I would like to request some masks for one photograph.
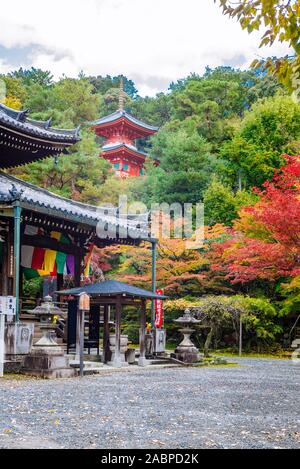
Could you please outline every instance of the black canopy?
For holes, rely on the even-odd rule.
[[[57,292],[58,294],[63,295],[72,295],[77,296],[83,293],[85,293],[92,297],[102,296],[104,297],[121,295],[131,297],[149,299],[167,299],[167,296],[158,295],[146,290],[142,289],[117,281],[110,280],[101,283],[89,285],[83,287],[66,290]]]

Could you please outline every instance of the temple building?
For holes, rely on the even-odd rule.
[[[139,245],[142,239],[148,239],[148,214],[139,217],[118,218],[118,206],[114,209],[103,208],[85,204],[64,198],[16,178],[2,171],[13,168],[51,156],[55,157],[66,152],[68,148],[80,140],[79,129],[65,130],[52,128],[49,122],[41,122],[28,119],[28,112],[12,110],[0,104],[0,295],[12,295],[17,298],[18,306],[21,295],[23,275],[35,272],[42,276],[58,276],[58,287],[63,287],[63,276],[67,271],[75,277],[75,286],[79,286],[84,278],[84,270],[90,246],[102,247],[111,244],[120,244]],[[100,223],[105,227],[102,238],[96,230]],[[36,253],[40,253],[40,259],[36,259]],[[71,259],[67,270],[67,259]],[[133,237],[127,233],[134,233]]]
[[[51,128],[51,123],[30,120],[26,111],[15,111],[0,104],[0,296],[15,300],[15,317],[8,327],[12,334],[6,337],[6,350],[10,344],[9,360],[28,354],[33,341],[34,355],[29,355],[32,359],[43,357],[43,363],[50,364],[44,360],[48,352],[37,336],[34,343],[34,329],[39,333],[37,317],[29,313],[42,299],[27,296],[23,290],[24,281],[39,277],[54,279],[57,285],[54,293],[60,305],[67,305],[67,310],[63,310],[55,331],[59,338],[67,343],[68,351],[76,347],[76,355],[79,345],[79,336],[82,346],[89,351],[95,347],[99,355],[100,327],[103,331],[103,358],[105,363],[110,359],[113,366],[124,366],[121,360],[121,325],[122,307],[129,304],[141,306],[140,365],[145,367],[146,300],[152,301],[152,315],[154,310],[154,300],[161,297],[156,294],[156,252],[157,240],[151,238],[148,213],[137,215],[122,214],[120,208],[94,206],[67,199],[8,174],[7,170],[51,156],[55,157],[67,152],[68,148],[80,140],[79,129],[67,130]],[[137,289],[117,282],[106,282],[104,291],[101,283],[95,295],[91,291],[91,298],[98,303],[91,305],[88,319],[83,314],[81,337],[78,320],[79,296],[69,297],[74,292],[64,292],[65,281],[77,288],[91,282],[91,259],[94,249],[114,245],[138,246],[146,242],[152,245],[152,287],[151,292]],[[55,377],[64,377],[59,368],[34,371],[43,377],[50,373]],[[40,309],[54,307],[48,293]],[[63,358],[63,350],[56,351],[57,345],[54,340],[54,350],[59,360]],[[23,336],[26,331],[26,350],[18,338]],[[34,321],[34,327],[29,326],[30,321]],[[70,369],[62,368],[69,374]],[[104,315],[102,321],[99,313]],[[29,300],[31,307],[26,306]]]
[[[119,111],[93,122],[92,126],[97,136],[107,139],[102,148],[102,152],[101,156],[107,160],[110,161],[117,176],[121,178],[134,177],[144,176],[144,167],[147,156],[145,152],[140,151],[137,147],[136,142],[137,139],[144,139],[153,135],[159,130],[158,128],[147,124],[135,118],[124,110],[124,93],[122,83],[121,85],[119,105]]]

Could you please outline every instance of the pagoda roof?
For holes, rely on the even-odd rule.
[[[134,146],[127,144],[123,143],[119,143],[114,145],[113,144],[109,144],[105,145],[102,147],[104,153],[105,152],[112,151],[122,149],[132,151],[138,154],[146,157],[148,156],[147,153],[143,152],[139,150]]]
[[[105,128],[109,125],[110,126],[113,124],[119,125],[120,123],[124,122],[136,128],[141,130],[142,135],[146,134],[151,135],[157,132],[160,128],[145,123],[134,117],[130,114],[123,110],[119,110],[119,111],[104,117],[92,122],[93,127],[101,128],[101,127]]]
[[[51,156],[60,154],[66,151],[66,148],[75,144],[80,140],[79,133],[79,128],[70,130],[53,128],[51,126],[51,119],[47,121],[39,121],[33,120],[28,117],[28,111],[17,111],[0,104],[0,169],[11,168],[29,163]]]
[[[124,153],[131,156],[135,157],[144,161],[148,156],[147,153],[141,151],[137,149],[137,148],[127,144],[121,143],[120,144],[112,145],[107,145],[103,147],[103,156],[112,156],[115,154]]]
[[[90,226],[95,228],[100,223],[106,223],[112,226],[116,226],[120,229],[133,231],[138,239],[148,239],[148,225],[149,213],[135,216],[118,215],[119,208],[111,208],[95,206],[82,203],[65,198],[4,173],[0,172],[0,204],[13,206],[17,201],[25,210],[29,210],[77,223]]]

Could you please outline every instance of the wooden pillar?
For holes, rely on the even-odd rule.
[[[21,267],[20,266],[19,283],[19,287],[20,305],[20,313],[21,313],[23,305],[23,297],[24,293],[23,282],[24,276],[23,272],[23,268]]]
[[[8,241],[7,245],[8,249],[7,256],[8,256],[7,261],[7,295],[9,296],[13,296],[14,294],[14,280],[15,276],[14,255],[14,235],[13,237],[14,226],[13,221],[9,223]]]
[[[83,278],[84,270],[84,264],[85,250],[83,247],[83,243],[82,239],[78,238],[76,241],[76,246],[77,244],[75,256],[75,287],[80,287]]]
[[[115,334],[116,338],[115,353],[112,364],[115,367],[120,367],[122,366],[121,355],[121,328],[122,306],[122,297],[119,295],[117,298],[116,304],[115,319]]]
[[[110,343],[109,337],[110,333],[109,316],[109,310],[110,306],[106,305],[104,307],[104,325],[103,346],[103,363],[107,363],[111,360]]]
[[[20,267],[21,245],[21,208],[19,204],[16,204],[14,211],[14,289],[13,289],[16,300],[16,322],[20,321],[19,320],[20,310]]]
[[[141,326],[140,331],[140,355],[138,364],[143,367],[147,366],[147,362],[145,353],[146,351],[145,345],[146,327],[146,301],[144,298],[141,303],[141,320],[140,322]]]
[[[57,274],[57,287],[56,285],[57,291],[59,291],[63,290],[64,284],[64,278],[63,274]],[[61,298],[60,295],[55,295],[57,296],[56,301],[59,302],[60,302]]]
[[[156,294],[157,286],[157,242],[153,240],[152,245],[152,292]],[[152,324],[152,328],[154,331],[155,327],[155,319],[156,315],[155,306],[155,300],[152,300],[152,320],[151,318]]]
[[[5,241],[2,246],[2,278],[1,293],[4,297],[8,295],[8,272],[9,266],[8,261],[9,263],[9,258],[8,253],[9,255],[9,249],[8,236],[5,236]]]
[[[76,360],[79,361],[82,354],[82,348],[84,345],[84,323],[85,313],[79,309],[79,301],[78,299],[77,310],[77,315],[76,336]]]

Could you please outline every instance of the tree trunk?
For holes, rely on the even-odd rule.
[[[212,327],[206,339],[206,341],[204,347],[204,357],[207,358],[209,357],[209,351],[211,344],[213,336],[213,329]]]

